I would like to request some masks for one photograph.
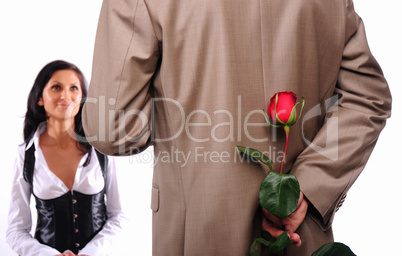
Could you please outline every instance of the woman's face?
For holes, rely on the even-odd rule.
[[[62,120],[74,118],[77,113],[78,113],[82,96],[82,89],[79,77],[77,75],[74,71],[70,70],[60,70],[55,72],[43,89],[42,96],[39,101],[37,105],[44,106],[46,113],[47,117]]]

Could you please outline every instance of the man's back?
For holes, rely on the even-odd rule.
[[[149,145],[154,145],[155,165],[152,195],[153,223],[153,255],[246,255],[254,238],[261,235],[261,213],[258,207],[258,190],[266,171],[261,165],[246,163],[238,155],[236,145],[248,146],[266,152],[274,162],[274,170],[278,169],[283,152],[284,134],[266,126],[261,110],[267,107],[271,96],[278,91],[290,90],[306,99],[306,116],[291,130],[291,146],[286,157],[285,171],[293,173],[298,177],[302,191],[310,203],[309,214],[299,230],[304,245],[300,248],[291,247],[286,255],[309,255],[325,242],[332,241],[331,221],[338,202],[347,191],[360,172],[389,113],[390,101],[387,85],[378,66],[367,47],[362,25],[349,0],[217,1],[173,0],[149,1],[105,1],[99,23],[92,78],[89,96],[100,101],[85,104],[84,126],[89,136],[97,136],[98,141],[91,142],[102,152],[112,154],[127,154],[139,152]],[[335,127],[339,130],[336,148],[320,152],[309,146],[311,142],[325,149],[329,134]],[[341,99],[331,109],[328,104],[336,94]],[[349,133],[349,129],[363,131],[361,136]],[[106,96],[107,102],[100,104],[101,96]],[[336,158],[327,152],[338,151]],[[352,138],[357,143],[346,143]],[[360,127],[364,123],[368,128]]]

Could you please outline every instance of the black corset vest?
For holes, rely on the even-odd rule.
[[[38,217],[35,234],[35,238],[41,243],[52,247],[61,252],[70,250],[76,254],[101,230],[107,219],[105,199],[105,189],[98,193],[93,195],[88,195],[75,191],[70,191],[63,195],[57,198],[46,200],[40,199],[33,194],[33,170],[35,162],[35,158],[34,153],[35,149],[33,145],[25,152],[24,171],[24,178],[31,186],[31,191],[35,198]],[[105,178],[107,163],[107,157],[101,154],[96,151]]]

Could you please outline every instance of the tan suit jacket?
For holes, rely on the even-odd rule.
[[[267,108],[271,96],[278,91],[292,91],[307,101],[301,120],[291,130],[289,151],[286,157],[285,170],[297,176],[303,193],[309,202],[308,217],[298,230],[304,244],[300,249],[292,246],[286,251],[287,255],[309,255],[325,242],[332,241],[331,223],[334,213],[344,199],[347,192],[362,170],[390,113],[391,96],[381,70],[369,50],[362,21],[355,12],[351,0],[184,0],[105,0],[101,11],[96,41],[89,97],[84,109],[84,128],[91,143],[103,153],[114,155],[126,155],[140,152],[150,145],[154,145],[155,163],[152,193],[153,227],[153,255],[246,255],[253,240],[261,234],[261,215],[258,202],[259,186],[266,173],[264,166],[241,161],[235,145],[249,146],[265,152],[271,157],[276,171],[282,159],[285,138],[282,130],[268,127],[260,110]]]

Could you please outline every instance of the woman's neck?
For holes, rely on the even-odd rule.
[[[75,138],[71,135],[74,135],[74,122],[67,122],[56,120],[50,118],[50,119],[47,120],[47,125],[46,130],[41,136],[42,142],[49,146],[56,146],[59,148],[64,148],[68,147],[73,144],[74,146],[75,144]]]

